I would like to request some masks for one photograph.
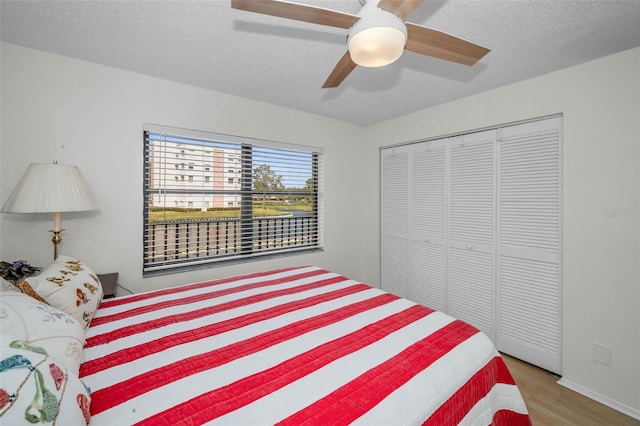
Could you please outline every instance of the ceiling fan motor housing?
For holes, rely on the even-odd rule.
[[[401,56],[407,41],[407,28],[401,19],[392,13],[383,10],[377,7],[377,2],[368,1],[358,14],[360,18],[351,28],[347,39],[349,52],[352,60],[358,65],[366,67],[380,67],[394,62]]]

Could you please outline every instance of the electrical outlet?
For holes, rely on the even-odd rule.
[[[593,343],[593,361],[609,366],[611,365],[611,348],[597,343]]]

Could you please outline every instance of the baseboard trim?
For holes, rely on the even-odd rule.
[[[612,399],[580,385],[560,377],[557,383],[562,386],[581,394],[611,408],[640,421],[640,410],[629,406]]]

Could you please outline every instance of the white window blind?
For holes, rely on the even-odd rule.
[[[144,273],[166,272],[178,268],[199,266],[260,256],[297,252],[321,247],[320,204],[320,189],[321,149],[295,145],[290,145],[239,137],[153,126],[145,127],[144,138],[145,157],[144,168]]]

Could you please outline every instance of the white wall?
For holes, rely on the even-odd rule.
[[[563,277],[563,381],[640,419],[640,119],[640,49],[635,49],[557,72],[384,122],[365,129],[370,151],[376,151],[381,146],[428,138],[559,113],[564,113],[564,134]],[[594,342],[611,347],[611,367],[592,361],[592,346]],[[379,188],[370,188],[365,196],[370,210],[379,204]],[[375,181],[380,176],[371,172],[368,180]]]
[[[613,210],[633,212],[640,208],[640,48],[361,129],[346,123],[7,44],[1,44],[0,202],[4,202],[29,163],[57,161],[77,165],[100,200],[100,212],[63,215],[64,239],[61,253],[80,257],[99,272],[119,271],[122,283],[136,291],[292,264],[316,264],[378,286],[379,282],[379,147],[558,113],[564,113],[564,215],[563,378],[635,415],[640,413],[640,216],[634,215],[613,217],[606,212]],[[325,147],[325,252],[159,277],[142,279],[142,122]],[[52,254],[50,238],[51,217],[1,214],[0,219],[0,255],[5,261],[21,258],[46,266]],[[612,365],[608,367],[592,362],[592,342],[612,347]]]
[[[355,156],[360,128],[346,123],[86,62],[3,43],[1,47],[1,75],[2,105],[0,203],[4,202],[30,162],[57,162],[77,165],[97,197],[101,209],[96,213],[62,214],[63,238],[61,253],[80,258],[99,273],[119,271],[121,284],[137,292],[152,288],[295,264],[316,264],[366,282],[378,272],[364,269],[364,250],[354,249],[353,241],[359,241],[361,212],[353,201],[360,183],[350,160]],[[142,226],[143,122],[323,147],[325,151],[326,184],[325,205],[325,251],[316,253],[209,269],[167,276],[142,279]],[[25,259],[36,265],[47,266],[52,258],[51,234],[46,231],[52,227],[50,215],[28,215],[0,214],[0,223],[2,260]]]

